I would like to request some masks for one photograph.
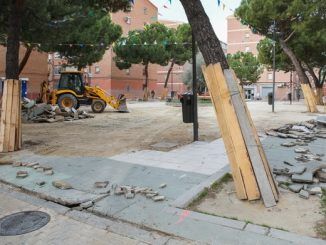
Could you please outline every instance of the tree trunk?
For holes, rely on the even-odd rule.
[[[309,80],[302,67],[299,61],[292,50],[291,49],[285,42],[284,40],[280,38],[279,41],[280,45],[282,49],[285,53],[290,59],[294,66],[299,78],[300,82],[305,84],[309,84]]]
[[[213,64],[220,63],[223,69],[228,69],[229,67],[220,42],[216,35],[214,30],[206,13],[202,5],[200,0],[180,0],[183,6],[187,16],[196,40],[200,50],[204,58],[206,64]]]
[[[148,101],[148,68],[149,64],[146,64],[144,69],[145,73],[145,77],[144,90],[143,88],[144,93],[143,97],[143,101]]]
[[[7,46],[6,59],[6,79],[14,79],[19,80],[19,57],[20,37],[22,25],[22,17],[24,5],[25,0],[11,0],[10,9],[10,14],[8,24],[9,25],[8,30]]]
[[[22,60],[21,61],[19,65],[19,75],[20,75],[28,61],[29,58],[33,50],[33,48],[34,47],[30,46],[28,47],[27,48],[27,49]]]
[[[323,98],[323,84],[316,75],[312,68],[309,65],[305,64],[305,65],[307,68],[307,70],[312,77],[313,79],[316,91],[315,95],[316,103],[319,105],[323,105],[322,96]]]
[[[164,100],[166,98],[168,90],[167,87],[170,75],[173,69],[175,62],[174,58],[171,62],[171,64],[167,73],[167,74],[164,85],[163,92],[162,97],[161,95],[161,100]]]

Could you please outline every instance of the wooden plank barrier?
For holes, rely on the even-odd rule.
[[[220,63],[215,65],[203,66],[202,69],[212,100],[223,139],[230,164],[238,198],[243,199],[254,200],[262,198],[265,206],[270,207],[275,206],[278,199],[279,194],[263,149],[249,112],[239,88],[238,83],[231,70],[222,70]]]
[[[312,90],[309,84],[301,84],[301,86],[304,96],[305,101],[309,112],[313,113],[317,113],[318,111],[317,106],[316,99]]]
[[[21,86],[19,80],[14,80],[10,79],[4,81],[4,86],[2,99],[2,103],[0,125],[0,152],[10,152],[21,149],[21,104]]]

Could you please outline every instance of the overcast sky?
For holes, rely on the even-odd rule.
[[[241,0],[221,0],[220,6],[218,6],[217,0],[201,0],[202,3],[219,39],[225,42],[227,41],[227,32],[226,17],[233,14],[230,8],[234,10],[240,5]],[[182,6],[179,0],[172,0],[172,6],[168,0],[151,0],[152,3],[156,5],[161,16],[159,14],[159,19],[163,19],[174,20],[178,21],[187,22],[187,18],[184,11]],[[223,4],[225,4],[225,7],[223,11]],[[168,7],[168,9],[163,7],[164,5]]]

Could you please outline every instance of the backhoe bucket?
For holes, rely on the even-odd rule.
[[[119,103],[119,107],[116,109],[120,112],[129,112],[128,107],[127,109],[126,98],[124,96],[124,94],[123,96],[122,94],[118,96]]]

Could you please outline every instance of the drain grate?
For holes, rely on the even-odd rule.
[[[0,219],[0,236],[10,236],[19,235],[31,232],[39,229],[46,225],[50,220],[50,216],[46,213],[38,211],[25,211],[23,212],[15,213],[4,217]]]

